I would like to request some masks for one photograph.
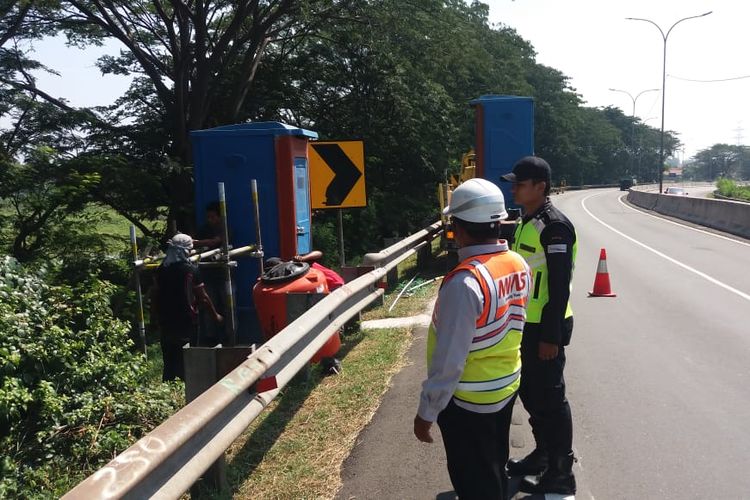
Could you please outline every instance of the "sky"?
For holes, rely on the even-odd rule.
[[[713,11],[709,16],[682,22],[670,33],[667,43],[667,70],[665,112],[665,129],[677,132],[684,146],[684,160],[715,143],[749,144],[750,133],[750,78],[721,82],[701,83],[682,80],[716,80],[750,75],[750,60],[747,56],[750,40],[747,23],[750,18],[750,2],[743,0],[637,0],[623,1],[601,0],[484,0],[490,5],[490,21],[512,27],[536,49],[538,62],[556,68],[568,76],[572,85],[590,107],[618,106],[629,116],[633,111],[633,101],[625,93],[609,91],[611,87],[629,92],[634,97],[645,89],[661,89],[663,40],[657,28],[646,22],[625,20],[626,16],[651,19],[666,32],[673,23],[682,18]],[[102,76],[93,63],[103,53],[118,53],[117,42],[83,51],[66,48],[61,38],[35,42],[39,58],[63,76],[39,74],[39,86],[77,106],[107,105],[127,90],[129,79],[121,76]],[[637,100],[635,115],[658,129],[661,124],[661,91],[644,92]]]
[[[723,82],[701,83],[682,80],[716,80],[750,75],[750,31],[746,28],[750,15],[750,2],[742,0],[637,0],[623,1],[601,0],[489,0],[491,22],[511,26],[536,49],[538,62],[556,68],[568,76],[571,84],[590,107],[616,106],[629,116],[633,111],[633,100],[624,93],[607,90],[613,88],[627,91],[635,98],[642,90],[662,88],[662,60],[664,41],[657,27],[647,22],[625,20],[626,16],[653,20],[665,32],[679,19],[712,11],[709,16],[680,22],[667,37],[665,121],[665,129],[677,132],[684,148],[684,159],[717,143],[748,144],[750,136],[750,78]],[[661,128],[661,91],[644,93],[637,99],[635,114],[650,126]]]

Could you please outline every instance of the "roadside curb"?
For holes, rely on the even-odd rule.
[[[420,314],[415,316],[395,318],[387,318],[374,320],[370,320],[361,322],[360,327],[363,330],[386,329],[390,328],[423,327],[428,326],[431,319],[429,314]]]

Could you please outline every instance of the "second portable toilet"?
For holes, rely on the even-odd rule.
[[[500,182],[500,176],[510,172],[515,162],[525,156],[534,154],[534,103],[531,97],[500,95],[484,95],[470,102],[475,110],[475,126],[476,176],[497,184],[503,192],[508,206],[513,206],[509,184]]]
[[[311,250],[311,220],[308,159],[308,141],[317,139],[317,133],[277,122],[253,122],[190,132],[194,156],[195,200],[196,218],[199,226],[205,222],[205,208],[210,202],[218,200],[217,184],[224,181],[228,216],[229,242],[235,248],[256,243],[255,218],[251,194],[251,179],[257,179],[259,195],[261,235],[265,258],[278,257],[287,260]],[[261,273],[255,259],[240,259],[234,278],[238,322],[237,343],[249,343],[261,341],[261,336],[252,299],[252,288]]]

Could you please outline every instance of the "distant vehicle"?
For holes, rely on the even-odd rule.
[[[632,178],[622,178],[620,181],[620,189],[621,191],[625,191],[637,184],[636,179]]]
[[[664,194],[673,195],[683,196],[687,196],[688,192],[684,189],[679,187],[669,187],[665,189]]]

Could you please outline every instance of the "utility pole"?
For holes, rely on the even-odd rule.
[[[655,26],[659,31],[662,37],[663,41],[662,74],[662,90],[661,95],[662,99],[661,112],[661,128],[659,169],[658,173],[659,183],[659,192],[661,193],[663,189],[663,173],[665,156],[664,153],[664,127],[665,123],[666,71],[667,41],[672,29],[680,23],[687,20],[704,17],[712,13],[712,10],[699,15],[686,17],[678,20],[667,30],[666,35],[658,24],[649,19],[628,17],[626,20],[641,21],[649,23]]]

